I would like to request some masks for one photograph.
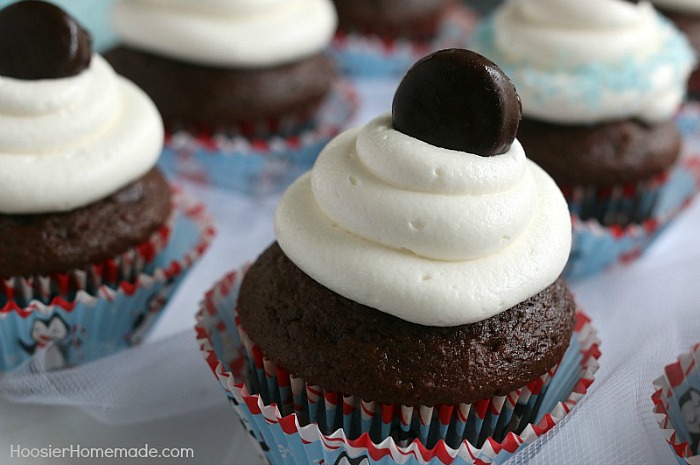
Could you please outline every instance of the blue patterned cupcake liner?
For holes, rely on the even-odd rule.
[[[613,225],[626,225],[634,223],[640,223],[653,216],[658,201],[667,186],[666,182],[669,177],[669,173],[663,172],[651,178],[632,184],[610,186],[560,186],[565,197],[572,215],[582,220],[594,219],[604,226]]]
[[[207,293],[197,316],[196,331],[199,345],[207,362],[224,389],[233,407],[269,462],[274,465],[319,463],[338,464],[370,463],[423,465],[428,464],[465,464],[502,463],[550,429],[579,402],[592,382],[600,354],[596,334],[585,314],[578,312],[575,332],[569,348],[559,364],[527,385],[508,394],[468,404],[413,407],[364,401],[349,395],[326,391],[290,374],[265,357],[238,326],[235,310],[239,287],[244,271],[229,273]]]
[[[424,41],[412,41],[407,39],[387,40],[379,37],[352,33],[348,34],[336,34],[332,43],[331,52],[344,74],[354,77],[400,77],[419,59],[436,50],[455,47],[463,48],[467,43],[478,22],[478,15],[467,7],[457,4],[447,11],[434,39],[428,42]]]
[[[348,82],[339,82],[319,108],[313,127],[296,135],[286,136],[274,135],[264,139],[251,139],[241,136],[229,136],[221,134],[196,135],[183,130],[167,135],[159,166],[172,175],[202,184],[208,184],[254,195],[263,195],[282,191],[300,175],[311,168],[322,148],[343,129],[354,114],[358,104],[356,93]]]
[[[46,304],[57,297],[67,300],[73,300],[80,290],[95,296],[103,285],[115,289],[123,282],[133,283],[142,274],[152,274],[158,267],[162,266],[163,254],[170,240],[177,215],[176,209],[174,208],[164,224],[151,234],[149,238],[142,243],[128,249],[116,256],[99,263],[92,264],[64,272],[45,275],[16,276],[0,281],[0,308],[11,301],[18,306],[24,306],[35,300],[40,301]]]
[[[700,343],[697,343],[686,353],[680,355],[677,361],[665,367],[663,375],[656,379],[653,383],[655,391],[651,398],[654,405],[653,412],[655,416],[667,442],[674,452],[678,463],[683,464],[696,465],[700,464]]]
[[[114,287],[102,285],[94,295],[81,289],[72,300],[57,296],[47,303],[35,299],[22,307],[12,299],[0,307],[0,371],[11,370],[36,355],[41,358],[46,369],[70,367],[102,357],[139,343],[157,320],[169,297],[208,247],[215,234],[211,218],[200,203],[177,188],[173,188],[175,215],[171,239],[163,251],[153,262],[155,269],[150,273],[141,273],[133,283],[125,281]]]
[[[570,280],[580,279],[594,274],[614,265],[627,263],[639,257],[643,252],[674,218],[689,205],[700,188],[700,157],[692,156],[681,160],[660,185],[639,204],[650,204],[650,216],[641,222],[625,226],[604,226],[594,219],[583,221],[576,215],[577,211],[576,206],[570,206],[572,213],[573,233],[571,253],[563,275]],[[622,209],[626,200],[624,194],[610,196],[609,202],[616,202]]]

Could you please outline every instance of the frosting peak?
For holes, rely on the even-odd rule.
[[[331,0],[121,0],[114,7],[113,22],[116,33],[126,44],[172,58],[206,66],[237,67],[259,67],[276,65],[297,60],[321,51],[328,45],[336,28],[337,20]]]
[[[631,117],[653,122],[668,119],[674,114],[683,99],[688,76],[694,64],[693,53],[682,35],[646,1],[635,3],[612,0],[588,0],[581,2],[566,0],[513,0],[502,5],[479,29],[472,44],[474,48],[496,62],[513,81],[523,102],[523,113],[528,116],[553,122],[583,124]]]
[[[322,151],[311,173],[300,178],[284,195],[277,210],[275,225],[278,242],[289,258],[312,278],[343,296],[414,323],[435,326],[453,326],[482,320],[511,307],[546,288],[560,275],[569,254],[571,233],[568,209],[559,189],[543,171],[527,159],[517,139],[506,153],[486,158],[477,155],[435,147],[391,128],[391,114],[384,114],[363,127],[347,131],[336,138]]]
[[[0,77],[0,212],[26,214],[72,210],[105,197],[143,175],[154,166],[162,148],[163,129],[161,119],[155,107],[145,94],[133,84],[117,75],[101,56],[93,55],[88,68],[76,76],[54,79],[28,80]]]

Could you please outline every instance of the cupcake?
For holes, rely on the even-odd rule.
[[[336,15],[330,0],[257,1],[249,0],[192,2],[185,0],[120,0],[113,9],[113,24],[121,44],[104,55],[118,72],[131,79],[150,95],[163,117],[167,133],[163,165],[170,171],[194,179],[250,192],[269,190],[295,174],[294,168],[306,170],[310,167],[322,144],[329,140],[350,115],[353,99],[346,86],[339,84],[333,60],[324,53],[336,28]]]
[[[500,462],[553,426],[586,391],[598,351],[595,336],[560,275],[569,254],[571,227],[566,203],[553,181],[526,156],[515,137],[520,116],[519,99],[512,84],[493,63],[468,50],[450,49],[434,53],[414,65],[396,90],[392,112],[381,115],[363,127],[343,132],[323,149],[312,171],[302,176],[283,194],[275,218],[276,241],[244,272],[229,275],[205,298],[196,330],[208,361],[271,463],[300,463],[352,463],[387,456],[386,463],[463,463],[477,459]]]
[[[549,173],[563,191],[574,217],[574,242],[569,270],[570,276],[584,276],[616,262],[638,255],[697,190],[697,174],[681,156],[683,150],[682,137],[672,119],[683,100],[687,78],[694,64],[693,53],[682,35],[646,1],[598,0],[582,4],[561,0],[541,2],[515,0],[503,5],[479,28],[472,43],[473,47],[496,62],[513,80],[522,98],[524,116],[517,135],[529,157]]]
[[[652,399],[654,406],[653,411],[669,445],[673,450],[679,464],[697,464],[700,460],[700,343],[693,345],[690,351],[679,356],[677,361],[665,367],[663,375],[656,379],[653,383],[655,390]]]
[[[333,50],[343,72],[353,76],[364,77],[401,76],[418,59],[430,52],[446,47],[464,44],[476,23],[476,14],[453,0],[380,0],[334,0],[339,19],[338,29],[333,42]]]
[[[193,203],[174,193],[155,165],[162,146],[163,126],[154,104],[134,84],[116,75],[104,59],[91,51],[91,36],[57,6],[39,1],[25,1],[0,9],[0,76],[0,230],[4,231],[0,247],[0,328],[0,370],[10,369],[51,343],[62,355],[60,364],[51,356],[50,368],[67,366],[91,359],[136,342],[154,320],[184,270],[202,253],[212,233],[202,213],[182,211]]]

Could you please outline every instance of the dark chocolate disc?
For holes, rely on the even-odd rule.
[[[491,156],[507,152],[515,138],[521,116],[521,103],[513,84],[497,65],[477,53],[462,49],[446,49],[434,53],[418,61],[407,73],[397,88],[393,102],[393,125],[394,129],[432,145],[448,149],[468,152],[483,156]]]
[[[57,6],[41,1],[30,0],[12,4],[0,11],[0,75],[14,78],[32,80],[68,77],[76,75],[89,66],[92,52],[91,48],[92,40],[90,34],[86,31],[70,16]]]

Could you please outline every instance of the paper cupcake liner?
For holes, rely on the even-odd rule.
[[[652,399],[654,406],[653,411],[666,440],[674,452],[678,463],[696,465],[700,464],[700,343],[693,345],[690,351],[679,356],[677,361],[665,367],[663,375],[656,379],[653,383],[655,390]]]
[[[72,300],[55,296],[48,304],[35,299],[23,307],[12,300],[0,307],[0,371],[11,370],[41,351],[47,369],[69,367],[102,357],[138,343],[157,320],[165,303],[192,266],[208,247],[214,235],[213,223],[204,206],[175,187],[173,193],[175,215],[171,240],[159,256],[153,261],[155,268],[153,272],[140,274],[134,282],[122,282],[115,288],[102,284],[94,295],[81,289]]]
[[[434,51],[446,48],[459,47],[464,47],[475,28],[478,21],[478,15],[465,6],[455,4],[445,14],[433,41],[413,41],[406,39],[389,40],[376,36],[353,33],[346,34],[338,33],[333,40],[331,50],[341,69],[344,74],[356,77],[378,77],[401,76],[419,59]]]
[[[609,187],[589,186],[560,186],[569,206],[571,213],[583,221],[594,219],[603,225],[626,225],[632,223],[640,223],[652,217],[658,200],[666,186],[670,173],[665,172],[637,183]]]
[[[642,223],[625,226],[604,226],[594,219],[581,221],[576,214],[572,214],[573,232],[571,253],[564,271],[565,277],[570,280],[580,279],[594,274],[614,265],[627,263],[639,257],[643,252],[674,218],[689,205],[700,188],[700,158],[694,156],[681,161],[670,174],[655,197],[652,215]]]
[[[58,297],[68,300],[73,299],[78,291],[84,291],[95,296],[102,285],[115,289],[123,282],[133,283],[141,273],[149,274],[153,272],[159,259],[169,242],[176,216],[174,210],[165,223],[160,227],[144,242],[126,250],[118,255],[103,262],[75,269],[62,273],[55,273],[47,275],[21,276],[12,277],[3,281],[0,287],[0,307],[11,301],[22,307],[35,299],[48,304],[53,298]]]
[[[280,192],[300,175],[311,168],[322,148],[343,129],[354,113],[358,105],[357,96],[352,86],[346,82],[339,82],[320,107],[313,128],[293,136],[274,136],[267,139],[250,139],[240,136],[193,134],[183,131],[167,135],[164,150],[159,162],[160,167],[170,174],[203,184],[208,184],[256,195]]]
[[[464,464],[501,463],[550,429],[579,402],[592,382],[598,366],[599,342],[587,316],[579,311],[570,347],[557,367],[510,395],[480,401],[470,405],[408,407],[367,402],[309,385],[266,360],[254,344],[236,329],[236,303],[243,272],[229,273],[207,293],[198,313],[196,329],[198,342],[206,360],[245,425],[272,465],[322,463],[332,464],[363,463],[363,459],[380,462],[418,465],[433,464]],[[251,386],[244,382],[246,366],[252,381]],[[254,393],[250,390],[257,383],[262,393]]]

